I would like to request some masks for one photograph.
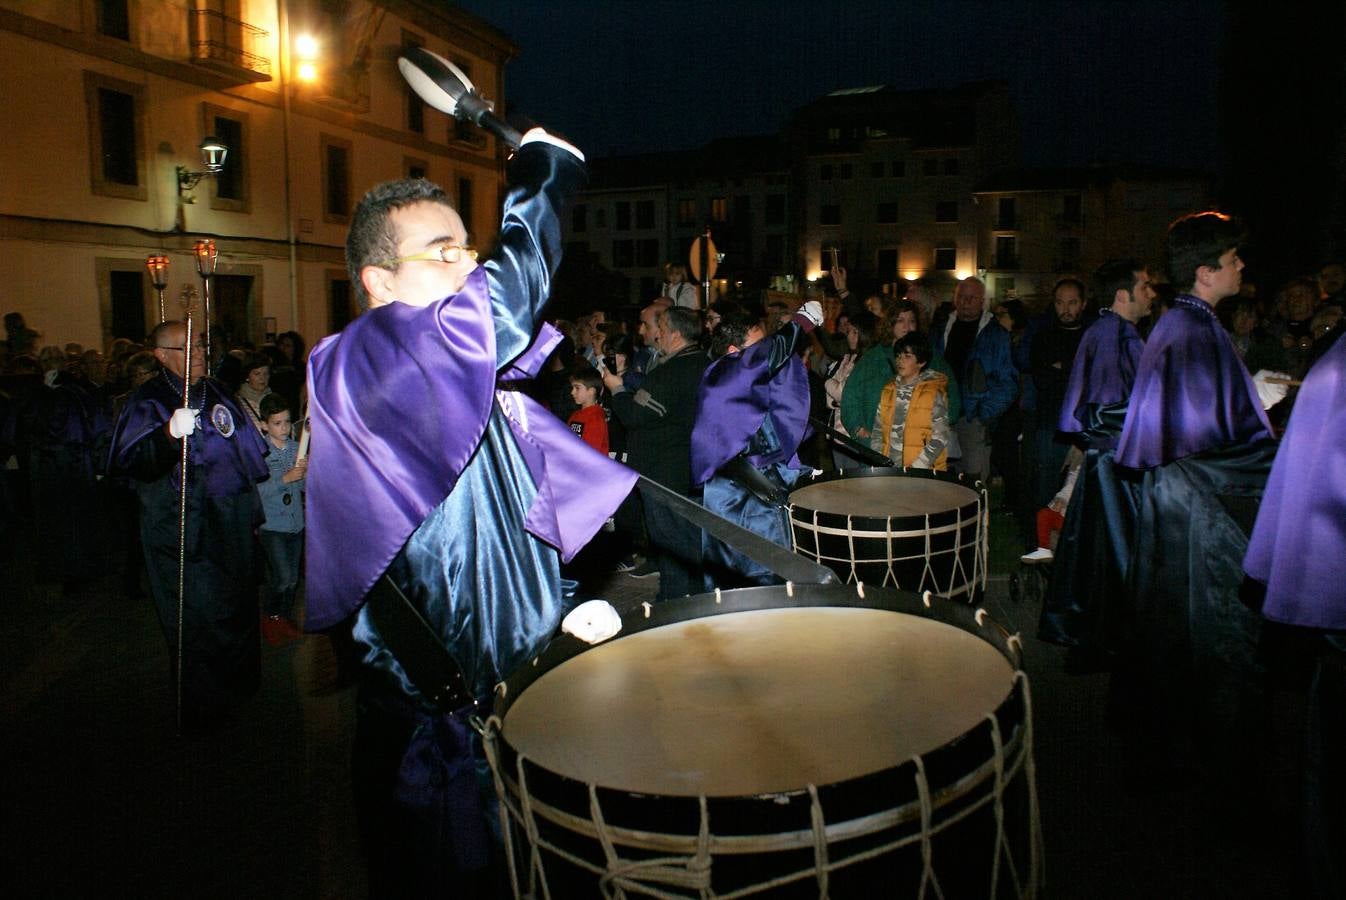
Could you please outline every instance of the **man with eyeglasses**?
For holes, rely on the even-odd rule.
[[[187,495],[184,590],[182,620],[182,725],[185,732],[206,731],[227,723],[239,703],[255,693],[259,680],[259,615],[253,571],[255,483],[268,476],[263,439],[223,384],[205,376],[205,343],[194,338],[188,375],[184,323],[169,320],[156,327],[148,340],[161,371],[132,392],[114,428],[108,469],[110,473],[131,476],[139,499],[141,540],[152,598],[168,645],[171,669],[177,668],[182,441],[188,441]],[[188,383],[189,401],[184,409],[184,381]]]
[[[357,815],[369,862],[371,896],[441,895],[450,879],[457,897],[489,891],[492,844],[477,770],[485,766],[468,715],[488,716],[493,687],[555,635],[564,608],[558,566],[587,542],[628,494],[636,475],[583,443],[566,425],[519,391],[497,390],[497,381],[535,374],[561,336],[547,325],[533,341],[561,254],[560,206],[585,180],[583,156],[577,149],[538,128],[528,132],[513,159],[496,253],[479,265],[464,223],[440,187],[421,179],[383,183],[366,194],[352,216],[346,262],[362,315],[311,353],[309,379],[313,439],[308,469],[306,629],[350,629],[363,657],[353,767]],[[404,638],[382,613],[413,605],[458,670],[452,695],[430,701],[401,659]]]

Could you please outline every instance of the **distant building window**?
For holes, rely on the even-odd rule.
[[[352,320],[354,313],[350,281],[343,278],[332,278],[328,283],[329,329],[329,333],[335,333],[341,330]]]
[[[845,163],[838,166],[839,179],[851,179],[853,176],[853,166],[849,163]]]
[[[882,161],[871,163],[871,178],[878,179],[885,177],[886,166]]]
[[[940,245],[935,248],[934,255],[934,269],[941,271],[954,271],[956,268],[956,246],[952,245]]]
[[[711,199],[711,219],[716,222],[726,222],[728,219],[728,211],[727,198],[723,197],[716,197]]]
[[[841,129],[838,127],[832,127],[827,129],[827,140],[832,143],[836,143],[840,141],[841,137]]]
[[[955,176],[959,174],[960,162],[958,158],[947,158],[943,160],[943,171],[945,176]]]
[[[246,175],[249,150],[247,144],[245,122],[237,115],[215,115],[209,117],[211,124],[210,132],[228,148],[224,169],[214,177],[214,199],[213,208],[223,208],[244,211],[248,201]]]
[[[782,194],[771,194],[766,196],[765,205],[764,220],[766,225],[784,225],[786,218],[786,196]]]
[[[696,200],[684,198],[678,201],[678,224],[684,226],[696,225],[697,207]]]
[[[894,283],[898,277],[898,248],[883,248],[878,251],[876,260],[878,279],[881,284]]]
[[[766,268],[773,269],[784,268],[784,252],[785,244],[783,235],[778,234],[766,235],[765,241],[763,262]]]
[[[1068,224],[1079,224],[1082,219],[1082,212],[1081,199],[1080,195],[1066,195],[1063,197],[1062,214],[1062,222]]]
[[[751,197],[747,195],[740,195],[735,197],[734,216],[734,222],[743,225],[747,225],[751,223]]]
[[[938,175],[939,168],[939,160],[932,158],[923,160],[923,174],[927,176],[933,176]]]
[[[656,238],[638,240],[636,251],[637,255],[637,265],[646,268],[658,266],[661,262],[660,247],[660,241]]]
[[[890,176],[896,178],[905,177],[905,161],[899,160],[891,161],[889,165],[890,171]]]
[[[414,134],[424,135],[425,131],[424,116],[425,104],[410,86],[403,84],[403,90],[406,114],[406,129]],[[423,46],[423,42],[416,34],[404,31],[402,35],[402,45],[404,50]]]
[[[1018,269],[1017,246],[1017,239],[1013,236],[997,236],[995,246],[995,267],[999,269]]]
[[[404,167],[405,177],[412,179],[423,179],[428,178],[429,169],[428,164],[423,160],[415,158],[406,157],[404,160]]]
[[[1076,237],[1067,237],[1060,240],[1060,257],[1057,270],[1065,272],[1077,271],[1080,267],[1081,245],[1080,239]]]
[[[126,338],[138,343],[144,340],[147,332],[145,317],[145,291],[142,272],[110,271],[108,275],[111,311],[111,337],[116,338]]]
[[[98,34],[126,41],[130,41],[130,29],[129,0],[97,0],[96,7]]]
[[[959,216],[958,205],[958,201],[937,201],[935,207],[935,221],[938,223],[957,223]]]
[[[631,268],[634,264],[634,242],[629,239],[612,241],[612,256],[614,268]]]
[[[819,168],[819,177],[821,181],[829,181],[833,179],[833,166],[830,164],[821,164]]]
[[[1015,198],[999,198],[997,205],[997,228],[1006,229],[1012,229],[1016,228],[1016,214],[1017,206]]]
[[[91,189],[94,194],[127,199],[145,200],[147,196],[144,122],[145,90],[143,86],[85,71],[84,82],[91,157]]]
[[[834,226],[841,224],[840,204],[823,204],[820,208],[819,221],[820,225]]]
[[[479,146],[484,145],[485,141],[484,131],[465,119],[454,118],[454,132],[453,136],[455,140]],[[453,59],[454,64],[471,80],[472,70],[471,64],[461,58]]]
[[[615,206],[615,229],[621,231],[629,231],[631,228],[631,205],[629,201],[618,201]]]
[[[473,229],[474,183],[470,177],[463,177],[458,180],[457,210],[469,234],[470,239]]]
[[[894,201],[892,202],[880,202],[877,206],[876,220],[878,224],[896,224],[898,215],[898,203]]]
[[[321,137],[322,149],[323,213],[326,222],[345,224],[350,212],[351,156],[351,142],[324,135]]]
[[[637,201],[636,208],[636,227],[639,229],[651,229],[655,227],[655,206],[653,201],[647,200]]]
[[[595,210],[595,226],[601,229],[607,227],[607,207],[599,205]]]
[[[572,232],[578,233],[582,233],[587,230],[588,208],[586,204],[578,204],[572,207],[571,216],[572,217],[571,228]]]

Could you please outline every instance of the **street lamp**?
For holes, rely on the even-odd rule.
[[[204,171],[191,171],[180,165],[176,167],[179,199],[181,203],[192,203],[195,199],[187,193],[194,189],[201,179],[208,176],[216,176],[223,170],[228,153],[228,147],[215,137],[207,135],[198,147],[201,154]]]
[[[167,273],[169,266],[169,260],[167,256],[162,254],[149,254],[146,260],[146,267],[156,291],[158,297],[159,317],[160,324],[166,320],[164,301],[164,293],[167,283]]]
[[[210,280],[215,272],[218,255],[217,247],[214,240],[198,240],[194,245],[193,251],[197,269],[203,284],[203,311],[204,326],[203,331],[205,343],[206,371],[210,372],[211,347]]]

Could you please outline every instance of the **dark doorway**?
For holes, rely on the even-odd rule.
[[[213,277],[211,302],[212,306],[211,351],[213,359],[217,360],[225,353],[255,339],[260,324],[253,314],[252,299],[254,276],[217,274]]]
[[[139,344],[147,335],[144,295],[143,273],[138,271],[111,271],[110,276],[111,323],[111,338],[127,338]]]

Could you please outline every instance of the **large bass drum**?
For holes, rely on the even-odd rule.
[[[937,597],[861,586],[784,585],[721,592],[639,607],[624,616],[620,635],[592,648],[564,635],[498,687],[494,715],[481,727],[500,802],[512,885],[516,897],[670,897],[731,898],[755,895],[814,897],[1033,897],[1042,887],[1041,842],[1033,771],[1031,703],[1017,636],[1010,636],[983,611]]]
[[[790,520],[794,550],[829,567],[847,581],[921,592],[926,591],[973,603],[984,593],[987,574],[989,511],[985,487],[960,475],[920,469],[866,468],[799,481],[790,495]]]

